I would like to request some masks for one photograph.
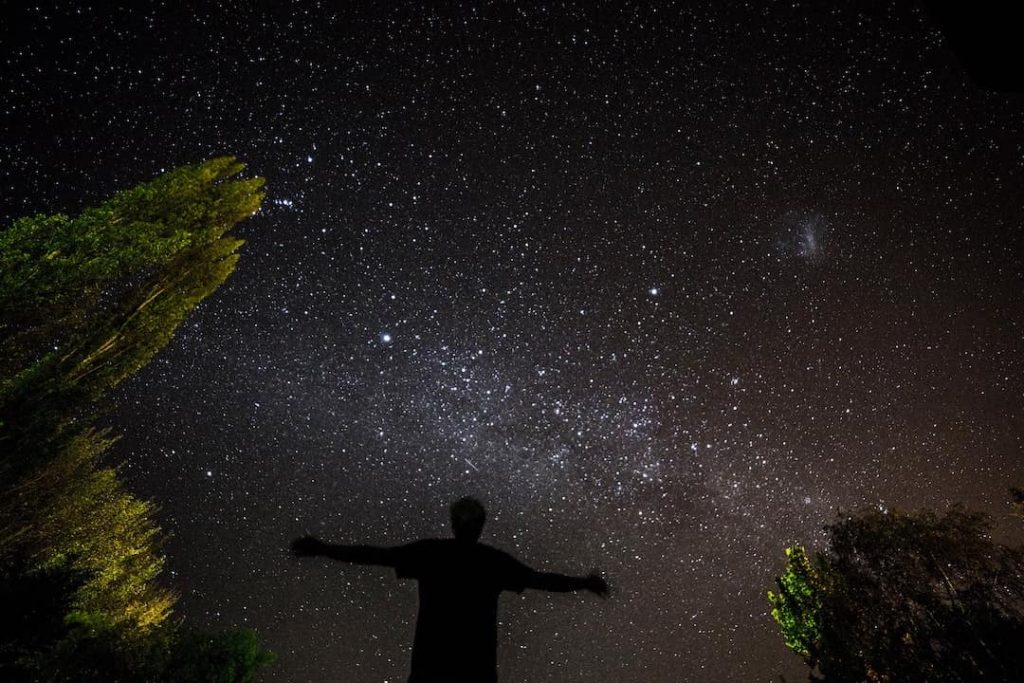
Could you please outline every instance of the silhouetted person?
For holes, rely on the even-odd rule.
[[[560,592],[588,590],[602,597],[607,596],[608,586],[598,573],[577,577],[535,571],[505,552],[478,542],[486,517],[482,503],[467,496],[451,505],[451,521],[455,539],[425,539],[401,546],[388,548],[360,545],[327,544],[309,536],[292,541],[291,548],[296,556],[323,556],[352,563],[394,567],[399,578],[413,578],[419,581],[419,606],[409,683],[492,683],[496,682],[496,628],[498,595],[504,590],[521,592],[526,588]]]

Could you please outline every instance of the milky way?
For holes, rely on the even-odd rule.
[[[74,210],[176,165],[230,152],[269,182],[265,208],[239,230],[247,241],[236,275],[185,323],[169,348],[123,388],[110,424],[124,435],[115,453],[132,488],[160,505],[171,585],[181,594],[180,613],[196,625],[253,627],[279,658],[266,680],[400,681],[405,675],[415,613],[415,589],[386,571],[290,559],[286,541],[306,530],[338,542],[394,544],[446,532],[446,505],[460,495],[479,495],[491,513],[484,539],[546,570],[607,573],[613,597],[531,593],[503,598],[498,667],[504,681],[744,681],[803,676],[801,662],[782,645],[763,598],[790,542],[818,543],[836,512],[865,506],[942,508],[958,502],[1001,515],[1008,485],[1021,482],[1022,165],[1024,118],[1021,97],[980,90],[968,80],[923,10],[910,3],[768,4],[758,7],[664,3],[644,10],[591,4],[463,4],[444,10],[421,10],[408,3],[279,3],[135,4],[129,9],[23,7],[3,29],[0,215]]]

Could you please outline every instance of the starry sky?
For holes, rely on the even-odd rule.
[[[484,539],[541,569],[578,573],[601,568],[614,586],[611,599],[530,592],[502,598],[498,671],[503,681],[617,682],[800,680],[804,667],[781,643],[764,599],[790,542],[819,543],[838,509],[970,506],[1005,518],[1006,487],[1024,481],[1022,399],[1024,98],[977,88],[920,5],[910,3],[591,3],[454,3],[430,10],[415,3],[239,2],[40,3],[14,8],[0,30],[0,218],[80,209],[176,165],[234,153],[269,182],[265,207],[238,230],[247,241],[236,274],[184,324],[167,350],[121,389],[109,423],[124,435],[114,452],[131,489],[157,502],[167,541],[168,580],[181,596],[179,613],[198,626],[248,625],[279,656],[266,681],[404,681],[415,616],[415,587],[386,571],[288,557],[287,540],[307,531],[333,541],[393,544],[447,533],[447,504],[464,494],[478,495],[491,512]]]

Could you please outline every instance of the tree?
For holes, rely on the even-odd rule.
[[[167,667],[166,678],[170,681],[201,681],[205,683],[250,683],[255,671],[273,661],[268,652],[261,646],[253,633],[245,630],[230,630],[212,634],[197,632],[188,632],[174,644],[170,654],[170,662]]]
[[[1024,489],[1017,487],[1010,487],[1011,501],[1013,512],[1016,516],[1024,518]]]
[[[821,638],[821,627],[819,621],[821,609],[821,597],[825,589],[824,580],[827,570],[814,567],[804,548],[800,546],[794,546],[786,549],[787,563],[783,575],[777,578],[779,593],[768,591],[768,598],[771,608],[771,616],[780,624],[786,645],[806,660],[817,661],[818,648]]]
[[[216,241],[230,228],[259,209],[263,179],[229,180],[244,167],[231,157],[221,157],[196,166],[185,166],[122,193],[73,219],[63,215],[41,215],[20,219],[0,234],[0,356],[8,361],[2,376],[8,376],[48,339],[69,336],[89,325],[88,317],[113,284],[159,270],[178,256]]]
[[[778,592],[769,592],[769,602],[786,644],[812,668],[811,679],[831,682],[913,682],[1024,681],[1024,591],[1024,552],[994,542],[989,535],[990,523],[986,517],[955,508],[940,516],[929,512],[909,514],[874,511],[850,516],[826,528],[830,538],[827,550],[810,556],[799,546],[788,549],[786,571],[776,580]]]
[[[75,418],[85,418],[107,391],[146,364],[167,343],[182,320],[232,273],[242,241],[226,233],[238,222],[258,209],[262,196],[262,179],[232,180],[244,167],[232,158],[226,156],[195,166],[186,166],[120,194],[74,219],[63,216],[38,216],[20,220],[0,235],[0,359],[0,441],[8,455],[0,472],[14,478],[60,451],[59,441]]]
[[[262,199],[262,179],[235,179],[244,167],[231,157],[180,168],[124,192],[76,217],[41,215],[18,220],[0,235],[0,589],[36,596],[23,604],[25,621],[39,628],[0,644],[0,668],[5,680],[160,680],[183,655],[182,642],[191,642],[189,632],[168,620],[176,598],[157,581],[164,561],[159,554],[161,535],[152,518],[153,506],[127,492],[115,470],[102,462],[116,438],[92,425],[103,412],[108,391],[146,365],[169,340],[188,314],[223,283],[235,267],[242,242],[228,233],[238,222],[256,212]],[[250,638],[246,647],[224,645],[219,651],[229,680],[245,680],[269,655]],[[238,635],[211,636],[217,643],[241,642]],[[60,609],[60,618],[53,619],[49,609]]]

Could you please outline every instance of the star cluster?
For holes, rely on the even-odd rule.
[[[340,542],[394,544],[446,532],[446,504],[464,494],[478,495],[491,512],[484,539],[541,568],[578,574],[598,566],[613,583],[610,601],[533,593],[503,598],[499,670],[505,681],[726,681],[802,677],[802,665],[781,643],[764,600],[789,542],[818,543],[836,511],[868,506],[941,508],[957,502],[1001,514],[1007,486],[1022,483],[1021,240],[1024,119],[1020,96],[981,91],[968,80],[923,9],[911,3],[653,3],[460,3],[436,10],[411,3],[155,3],[123,7],[35,3],[17,10],[3,32],[0,215],[76,210],[175,165],[230,152],[267,178],[269,194],[260,214],[240,228],[247,242],[236,274],[180,330],[168,350],[123,388],[111,425],[124,435],[116,451],[129,484],[159,504],[170,571],[185,617],[204,626],[251,626],[278,656],[269,680],[403,681],[415,617],[415,588],[382,571],[291,560],[286,542],[306,531]]]

